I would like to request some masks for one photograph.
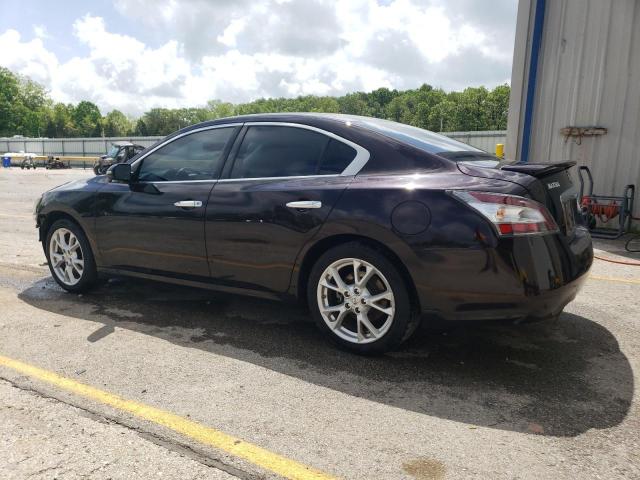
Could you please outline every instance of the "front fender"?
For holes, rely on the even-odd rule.
[[[54,190],[45,193],[39,202],[36,208],[36,225],[39,230],[39,239],[42,243],[46,239],[46,234],[50,225],[59,218],[69,218],[78,224],[82,229],[86,235],[90,244],[97,263],[100,264],[98,245],[95,233],[95,229],[96,191],[92,189],[82,190]]]

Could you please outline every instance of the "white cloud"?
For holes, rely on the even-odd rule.
[[[29,76],[34,80],[47,85],[51,83],[53,72],[57,69],[58,63],[56,56],[45,48],[42,39],[36,38],[30,41],[26,42],[21,41],[21,36],[18,31],[10,29],[0,35],[0,65],[5,66],[23,75]]]
[[[47,28],[43,25],[33,25],[33,32],[36,37],[42,39],[46,39],[51,38],[47,31]]]
[[[491,16],[471,0],[391,0],[380,4],[374,0],[331,1],[327,0],[163,0],[118,0],[115,5],[120,14],[139,19],[145,37],[113,33],[103,18],[89,15],[78,18],[73,24],[74,37],[87,53],[62,62],[47,48],[49,39],[45,25],[33,25],[35,39],[25,40],[17,30],[8,30],[0,35],[0,64],[43,83],[56,100],[77,102],[83,99],[95,101],[103,112],[116,108],[135,115],[156,106],[169,107],[201,105],[211,99],[239,102],[266,96],[291,96],[307,94],[340,94],[357,90],[371,90],[382,86],[403,89],[426,83],[450,89],[481,84],[491,86],[509,79],[514,25],[505,28],[504,22],[515,24],[515,0],[500,0],[512,6],[512,19],[501,17],[501,25],[494,30]],[[140,38],[155,38],[154,48],[145,44]]]

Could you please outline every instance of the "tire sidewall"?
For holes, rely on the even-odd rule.
[[[44,248],[48,266],[52,276],[56,282],[64,289],[71,292],[81,292],[85,291],[95,283],[97,276],[97,271],[93,253],[88,240],[82,229],[75,223],[69,220],[61,219],[52,224],[47,233]],[[82,277],[75,285],[67,285],[59,279],[52,266],[50,256],[50,245],[51,239],[56,230],[63,228],[71,231],[77,238],[81,247],[85,265]]]
[[[371,247],[358,243],[353,242],[335,247],[329,250],[318,259],[311,270],[307,287],[307,301],[315,322],[322,332],[335,343],[342,348],[359,354],[370,355],[377,355],[397,348],[407,337],[407,333],[411,327],[413,309],[404,279],[386,256]],[[318,305],[317,296],[317,287],[321,276],[327,267],[334,262],[344,258],[357,258],[365,261],[376,267],[386,278],[394,295],[395,305],[395,313],[392,325],[382,338],[374,342],[363,344],[353,343],[336,336],[325,322]]]

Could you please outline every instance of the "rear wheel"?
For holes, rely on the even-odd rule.
[[[314,266],[309,279],[308,291],[308,302],[319,328],[332,340],[345,349],[362,354],[379,354],[396,348],[412,334],[418,323],[418,317],[414,312],[405,282],[396,268],[384,255],[366,245],[353,242],[331,249],[321,256]]]
[[[89,242],[81,228],[73,222],[63,219],[53,223],[48,232],[45,247],[49,267],[53,277],[60,286],[67,291],[76,292],[86,291],[94,285],[97,279],[97,271],[93,254]]]

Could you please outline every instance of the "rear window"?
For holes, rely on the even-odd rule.
[[[484,151],[442,135],[416,127],[386,120],[379,119],[358,117],[356,122],[364,127],[381,134],[394,139],[411,145],[428,153],[437,154],[444,152],[461,152],[463,151],[471,153],[475,152],[487,155]]]
[[[509,163],[511,162],[506,162],[495,156],[483,151],[466,151],[462,152],[442,152],[438,154],[440,156],[456,162],[457,163],[469,163],[476,167],[495,168],[502,164]]]

